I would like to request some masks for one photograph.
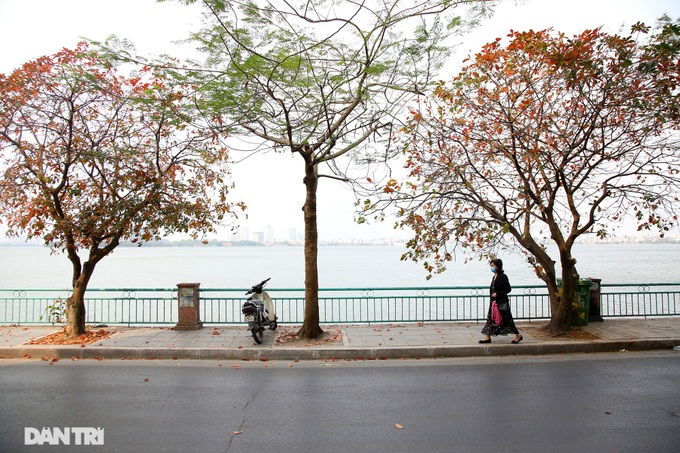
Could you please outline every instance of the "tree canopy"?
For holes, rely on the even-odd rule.
[[[96,264],[124,240],[142,243],[178,232],[189,233],[196,239],[236,214],[235,205],[227,200],[229,188],[226,148],[217,136],[198,123],[206,121],[196,113],[192,86],[173,84],[159,77],[149,68],[141,68],[130,77],[121,76],[114,67],[83,43],[76,48],[28,62],[8,76],[0,75],[0,218],[7,225],[9,235],[25,234],[29,238],[42,238],[47,246],[66,252],[72,264],[74,294],[69,303],[69,327],[73,334],[81,334],[84,329],[84,310],[82,296]],[[81,261],[79,249],[88,251],[86,262]]]
[[[391,138],[406,103],[426,89],[444,62],[452,44],[447,38],[471,25],[484,16],[495,2],[490,0],[387,1],[338,2],[330,0],[291,2],[201,0],[205,14],[204,27],[191,35],[207,59],[178,67],[165,66],[165,70],[183,80],[190,80],[206,95],[199,107],[211,118],[218,118],[213,124],[215,130],[257,141],[255,148],[260,151],[290,152],[300,157],[305,193],[303,212],[305,223],[305,320],[300,333],[311,338],[320,335],[318,297],[316,195],[320,178],[327,177],[352,182],[348,169],[360,162],[386,160],[394,154]],[[136,58],[116,49],[117,56]],[[179,0],[189,4],[195,0]]]
[[[669,22],[660,32],[645,40],[649,28],[637,23],[629,36],[610,35],[599,30],[589,30],[572,37],[548,31],[511,32],[506,43],[499,39],[484,46],[451,82],[441,82],[430,96],[420,100],[411,110],[408,125],[404,128],[407,177],[403,180],[392,179],[383,187],[380,201],[366,201],[367,212],[384,209],[389,203],[398,205],[399,224],[414,231],[406,257],[422,262],[430,272],[441,272],[458,247],[483,257],[495,257],[502,249],[524,252],[539,277],[547,283],[554,311],[550,328],[558,331],[567,327],[578,273],[571,248],[580,236],[590,234],[607,235],[615,223],[632,216],[641,229],[658,229],[662,234],[677,225],[680,162],[677,107],[679,79],[678,27]],[[549,242],[557,246],[558,256],[553,259],[547,251]],[[555,280],[562,278],[565,288],[559,291]],[[558,276],[555,262],[559,262],[563,272]]]

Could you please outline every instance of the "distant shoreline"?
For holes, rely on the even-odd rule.
[[[300,242],[285,241],[268,243],[255,241],[228,241],[212,239],[205,242],[198,240],[186,239],[182,240],[165,240],[141,243],[122,242],[119,247],[274,247],[278,246],[291,247],[301,247],[305,245]],[[595,238],[584,238],[576,243],[582,245],[599,244],[675,244],[680,243],[680,235],[662,238],[656,237],[635,237],[631,236],[621,237],[614,237],[603,240]],[[382,238],[380,239],[369,239],[321,241],[318,246],[404,246],[407,244],[402,240]],[[44,244],[36,242],[0,241],[0,247],[6,246],[17,247],[44,247]]]

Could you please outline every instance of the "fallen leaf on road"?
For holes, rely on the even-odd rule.
[[[405,428],[401,425],[397,423],[395,423],[395,427],[399,429],[403,429]]]

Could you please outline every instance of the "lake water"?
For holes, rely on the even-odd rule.
[[[247,288],[265,278],[271,277],[270,288],[304,288],[304,260],[303,247],[269,246],[262,247],[121,247],[100,262],[90,283],[89,288],[169,288],[185,282],[199,282],[202,288]],[[476,261],[464,264],[462,258],[450,264],[446,272],[427,281],[425,272],[420,264],[399,261],[404,248],[397,246],[321,246],[319,253],[319,272],[320,288],[440,286],[486,286],[491,279],[488,263]],[[582,277],[602,278],[603,283],[671,283],[680,282],[676,266],[680,257],[680,244],[584,244],[575,246],[574,255],[578,261],[578,269]],[[49,249],[37,246],[0,246],[0,288],[9,289],[46,288],[66,288],[70,286],[71,271],[70,262],[65,254],[50,254]],[[513,285],[537,285],[543,283],[534,275],[530,266],[522,261],[518,255],[501,256]]]

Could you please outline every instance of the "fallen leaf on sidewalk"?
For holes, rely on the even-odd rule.
[[[29,341],[28,344],[53,345],[63,345],[80,344],[82,348],[86,344],[90,344],[98,342],[108,338],[116,331],[108,331],[100,328],[98,331],[87,331],[82,335],[75,337],[69,337],[66,333],[65,329],[60,330],[60,331]]]
[[[296,347],[301,347],[320,346],[324,344],[329,344],[342,343],[343,339],[343,333],[341,329],[325,330],[318,338],[311,340],[300,338],[297,334],[299,330],[299,326],[291,326],[291,327],[277,331],[274,343],[275,346],[280,346],[282,345]]]
[[[404,427],[398,423],[395,423],[395,427],[399,429],[404,429]]]
[[[521,331],[540,341],[570,340],[581,341],[589,341],[600,340],[601,338],[595,334],[583,329],[579,329],[573,328],[557,336],[551,334],[541,327],[527,326],[521,328]]]

